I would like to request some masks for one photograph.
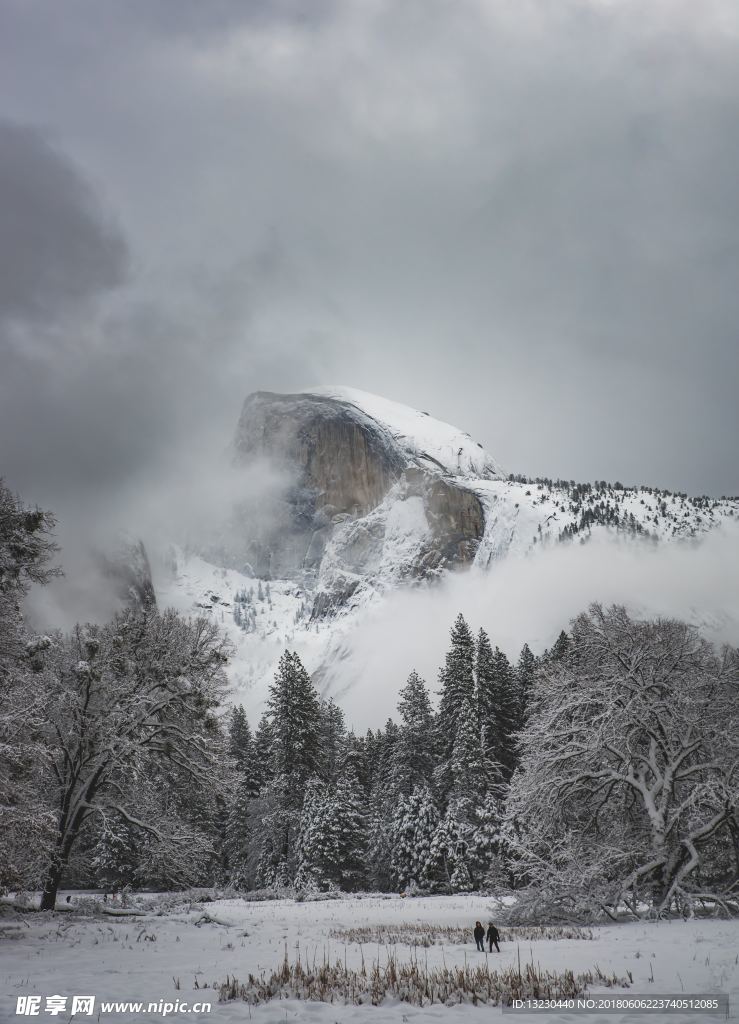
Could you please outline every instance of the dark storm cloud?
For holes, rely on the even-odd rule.
[[[739,134],[739,19],[729,1],[703,4],[699,20],[689,4],[487,2],[323,3],[68,3],[63,16],[45,0],[0,0],[0,109],[28,142],[20,189],[38,186],[43,203],[22,205],[4,185],[0,197],[26,241],[39,240],[17,263],[3,237],[1,259],[10,269],[0,292],[13,331],[6,330],[0,414],[4,472],[33,499],[70,504],[82,493],[118,493],[121,507],[154,478],[187,471],[196,449],[227,445],[244,395],[255,388],[290,390],[325,381],[353,384],[422,407],[469,430],[511,469],[585,479],[605,477],[720,493],[739,492],[736,457],[739,297]],[[130,252],[128,280],[119,288],[123,249],[122,232]],[[20,124],[42,125],[51,147]]]
[[[3,359],[0,380],[0,446],[2,471],[12,482],[36,489],[48,500],[60,496],[60,483],[90,488],[103,466],[102,453],[92,439],[105,431],[105,418],[101,415],[97,429],[90,429],[100,395],[75,387],[85,369],[97,358],[91,327],[98,298],[124,283],[128,253],[123,239],[101,209],[94,194],[79,171],[33,127],[0,120],[0,351]],[[85,421],[89,430],[81,434],[78,429]]]
[[[186,479],[192,503],[199,474],[227,448],[239,406],[216,408],[232,369],[235,328],[248,321],[251,292],[285,288],[283,257],[277,244],[268,244],[228,277],[222,275],[214,282],[202,277],[189,286],[193,309],[176,313],[126,286],[127,247],[77,168],[32,127],[0,121],[0,343],[2,354],[0,381],[0,473],[27,498],[51,506],[60,514],[65,542],[75,543],[70,531],[88,537],[94,522],[103,520],[103,532],[113,527],[152,528],[151,510],[169,514],[159,489],[172,488],[181,503]],[[250,361],[257,378],[270,367],[256,351]]]
[[[0,121],[0,317],[5,320],[18,318],[43,321],[72,309],[99,292],[121,282],[125,264],[125,246],[114,230],[106,226],[92,194],[72,168],[34,131],[26,126]]]

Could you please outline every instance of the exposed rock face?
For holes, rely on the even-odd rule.
[[[257,392],[245,400],[234,443],[239,462],[266,457],[288,473],[292,482],[266,522],[244,521],[245,557],[257,575],[298,579],[313,593],[313,617],[321,617],[351,603],[354,593],[380,579],[385,583],[424,577],[450,565],[471,563],[484,530],[484,512],[479,498],[451,474],[414,459],[387,427],[348,401],[316,395],[285,395]]]
[[[243,457],[265,455],[297,472],[298,489],[307,491],[313,512],[324,509],[333,514],[364,515],[380,503],[403,470],[404,462],[379,425],[358,410],[333,399],[307,395],[285,395],[257,392],[246,399],[237,429],[236,450]]]

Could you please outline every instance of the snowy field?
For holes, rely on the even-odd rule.
[[[94,1017],[76,1016],[75,1021],[94,1019],[127,1022],[162,1019],[159,1014],[113,1013],[98,1015],[101,1000],[184,1001],[213,1000],[209,1014],[177,1014],[175,1019],[268,1022],[314,1021],[320,1024],[351,1021],[400,1024],[428,1021],[471,1022],[503,1018],[501,1009],[488,1006],[423,1007],[387,1002],[378,1007],[277,1000],[254,1007],[240,1001],[220,1003],[212,989],[231,975],[245,981],[249,975],[278,968],[285,955],[321,963],[324,957],[354,966],[395,955],[399,962],[417,956],[435,966],[482,962],[487,955],[476,951],[470,932],[476,919],[490,921],[490,902],[482,897],[460,896],[411,899],[376,897],[307,903],[229,900],[181,906],[161,915],[148,912],[136,917],[82,917],[73,912],[0,919],[0,1022],[23,1020],[15,1014],[18,995],[95,994],[97,1001]],[[730,993],[733,1020],[739,1000],[739,923],[711,919],[660,923],[627,923],[593,929],[593,938],[501,943],[501,953],[489,955],[495,968],[533,961],[543,968],[584,972],[599,968],[604,975],[633,976],[630,994]],[[362,926],[400,927],[423,923],[470,928],[468,944],[437,946],[419,950],[398,944],[392,948],[347,942],[331,932]],[[506,1020],[643,1021],[650,1017],[616,1013],[609,1015],[506,1015]],[[721,1018],[673,1013],[660,1019],[682,1022]],[[52,1017],[41,1004],[40,1020],[70,1021],[69,1012]],[[591,986],[590,992],[619,992]]]

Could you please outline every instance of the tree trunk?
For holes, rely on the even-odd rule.
[[[60,858],[56,857],[55,858],[48,870],[42,895],[40,908],[42,911],[49,910],[54,910],[59,886],[61,881],[63,866]]]

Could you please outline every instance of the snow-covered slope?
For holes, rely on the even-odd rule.
[[[693,498],[654,489],[507,477],[499,463],[467,434],[422,412],[352,388],[321,387],[297,396],[260,393],[247,398],[237,432],[237,459],[268,456],[290,470],[291,484],[278,508],[270,508],[269,524],[238,521],[240,543],[222,555],[173,547],[166,570],[157,572],[158,604],[213,615],[230,634],[236,650],[232,670],[237,698],[244,700],[253,716],[259,714],[279,656],[286,646],[298,650],[318,684],[339,693],[354,685],[347,658],[356,624],[381,607],[388,596],[406,588],[425,589],[449,575],[466,571],[494,574],[501,559],[522,559],[598,537],[638,538],[660,545],[697,540],[721,524],[739,521],[738,499]]]
[[[386,428],[411,459],[428,468],[435,468],[460,479],[473,480],[503,478],[507,475],[499,463],[466,433],[456,427],[434,418],[427,413],[361,390],[342,386],[322,386],[306,393],[332,398],[358,409]]]

